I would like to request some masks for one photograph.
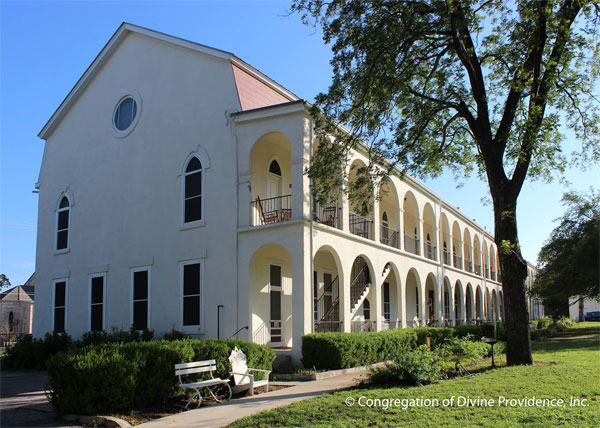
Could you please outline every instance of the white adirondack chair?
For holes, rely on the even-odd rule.
[[[229,374],[233,376],[235,385],[233,387],[233,392],[236,393],[246,390],[250,390],[250,395],[254,395],[254,389],[265,385],[265,392],[268,392],[268,386],[270,370],[250,368],[247,365],[247,357],[242,351],[235,347],[228,358],[232,366],[232,370]],[[249,372],[251,371],[261,372],[265,373],[265,379],[261,380],[254,380],[254,375]]]

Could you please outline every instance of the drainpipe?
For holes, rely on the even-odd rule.
[[[235,172],[236,194],[236,240],[235,238],[236,245],[236,261],[235,265],[236,275],[236,311],[235,309],[236,317],[236,328],[239,328],[239,282],[239,232],[238,232],[240,224],[239,223],[239,158],[238,160],[239,152],[239,141],[237,131],[237,125],[232,117],[227,117],[229,123],[231,127],[235,142],[235,160],[236,168]],[[253,341],[250,332],[248,328],[248,341]],[[242,329],[238,329],[236,334]]]
[[[309,205],[310,243],[310,292],[311,296],[310,305],[310,316],[312,328],[311,327],[311,332],[315,333],[314,310],[314,270],[313,247],[313,207],[312,182],[312,178],[309,177]],[[312,167],[313,138],[313,119],[311,115],[310,119],[309,134],[309,168]]]

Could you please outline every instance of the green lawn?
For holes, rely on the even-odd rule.
[[[584,323],[579,326],[577,334],[596,334],[595,338],[579,339],[569,335],[561,340],[546,340],[534,344],[534,366],[504,367],[493,369],[484,369],[472,378],[455,378],[446,380],[434,385],[421,387],[361,388],[329,394],[239,420],[231,427],[281,427],[286,426],[335,427],[467,427],[600,427],[600,343],[598,335],[600,323]],[[498,405],[498,398],[513,399],[533,398],[554,399],[550,404],[556,405],[559,398],[565,401],[564,406],[546,406]],[[457,407],[458,398],[495,400],[487,406],[477,405]],[[403,409],[410,399],[436,400],[441,404],[430,406],[418,405]],[[358,405],[359,401],[365,405],[370,399],[380,399],[380,405],[371,407]],[[589,407],[571,406],[571,397],[584,403]],[[385,399],[398,401],[399,407],[385,406]],[[454,396],[454,407],[444,405],[444,400],[451,400]],[[351,408],[345,404],[346,400],[355,402]],[[505,364],[505,358],[500,357],[500,363]]]

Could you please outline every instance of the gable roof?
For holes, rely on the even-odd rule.
[[[46,140],[63,117],[85,88],[128,34],[133,33],[141,35],[223,60],[231,62],[233,69],[236,87],[242,110],[252,109],[269,105],[299,100],[297,96],[233,54],[228,52],[128,23],[123,22],[65,98],[39,133],[39,137]]]

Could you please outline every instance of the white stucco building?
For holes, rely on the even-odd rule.
[[[298,362],[302,334],[314,331],[358,331],[412,326],[418,324],[450,325],[502,318],[503,306],[497,250],[492,236],[470,218],[415,179],[392,177],[385,185],[387,192],[380,202],[375,202],[369,218],[357,216],[345,196],[337,204],[321,207],[311,201],[308,176],[304,173],[316,147],[306,103],[290,92],[232,54],[128,24],[122,24],[38,135],[47,142],[39,178],[39,209],[34,336],[53,330],[65,330],[76,337],[92,329],[148,327],[160,334],[174,328],[198,337],[237,337],[278,347],[289,347]],[[353,166],[368,162],[365,153],[353,152]]]

